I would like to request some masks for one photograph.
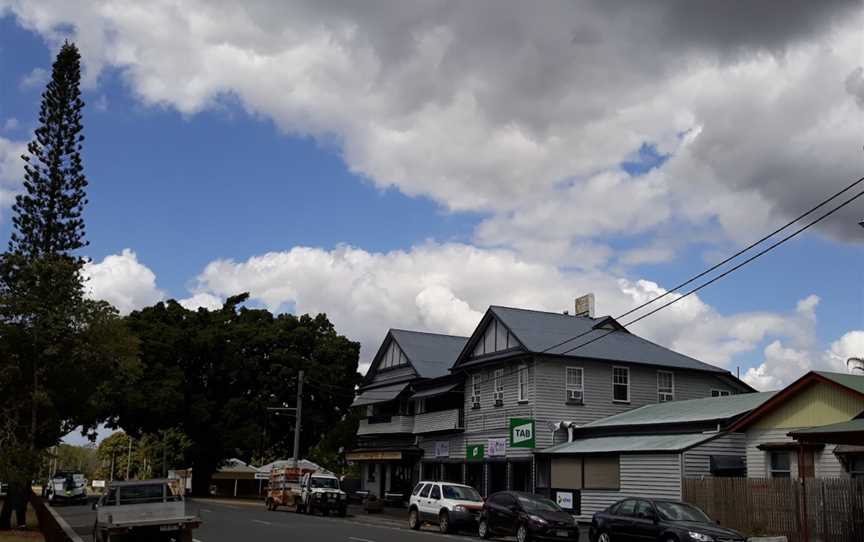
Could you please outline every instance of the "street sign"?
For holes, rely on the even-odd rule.
[[[93,480],[92,479],[91,484],[93,488],[105,488],[106,486],[106,481],[104,480]]]
[[[474,460],[483,460],[485,456],[485,449],[483,444],[479,444],[471,445],[467,445],[466,454],[467,460],[471,461]]]
[[[515,418],[510,418],[510,446],[514,448],[535,448],[535,423],[533,419]]]
[[[264,472],[258,472],[254,473],[254,479],[257,480],[268,480],[270,476],[270,473]]]
[[[450,441],[435,441],[435,457],[440,458],[448,458],[450,455]]]

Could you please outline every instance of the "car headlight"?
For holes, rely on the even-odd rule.
[[[465,512],[466,510],[466,508],[462,505],[456,505],[453,507],[453,511],[458,512]]]
[[[529,515],[529,519],[534,522],[541,525],[544,525],[548,523],[545,519],[539,516],[535,515]]]
[[[712,542],[715,540],[712,536],[702,533],[691,531],[689,531],[688,534],[692,539],[701,542]]]

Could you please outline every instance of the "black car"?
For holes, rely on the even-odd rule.
[[[619,501],[602,511],[594,514],[589,533],[590,542],[645,542],[649,541],[668,542],[745,542],[746,537],[734,530],[721,527],[698,508],[686,503],[670,500],[632,498]]]
[[[543,497],[527,493],[511,491],[504,491],[493,494],[485,501],[478,526],[478,533],[483,538],[489,538],[496,535],[508,536],[515,535],[518,542],[524,542],[535,539],[579,541],[579,529],[574,517],[560,508],[556,503]]]

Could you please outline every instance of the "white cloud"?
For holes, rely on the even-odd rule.
[[[598,270],[561,270],[551,264],[532,263],[513,251],[501,249],[483,249],[467,245],[429,243],[404,251],[373,253],[344,245],[330,251],[299,246],[284,252],[272,252],[241,262],[220,259],[209,264],[199,276],[196,291],[224,297],[248,291],[253,299],[276,311],[290,305],[298,313],[326,312],[341,332],[362,343],[361,362],[368,362],[387,328],[396,327],[469,335],[490,303],[555,311],[572,310],[573,298],[592,290],[597,296],[598,313],[617,315],[666,291],[651,281],[628,281]],[[811,340],[817,297],[809,297],[788,313],[757,312],[723,315],[694,295],[635,325],[633,331],[696,358],[734,370],[735,357],[752,351],[768,338],[781,338],[801,345]]]
[[[129,249],[124,249],[120,255],[108,255],[100,262],[89,262],[85,264],[82,272],[87,281],[85,287],[90,298],[108,301],[122,314],[127,314],[132,311],[155,303],[164,299],[165,295],[156,285],[156,276],[149,268],[139,262],[136,253]]]
[[[180,305],[189,310],[196,310],[200,308],[204,308],[210,310],[219,310],[223,305],[223,299],[208,293],[200,292],[202,293],[196,293],[187,298],[177,300]]]
[[[2,128],[3,131],[12,131],[18,128],[20,124],[17,118],[11,117],[6,119],[3,123]]]
[[[22,78],[19,85],[21,89],[27,90],[40,88],[45,86],[49,79],[50,74],[46,69],[37,67],[32,70]]]
[[[24,174],[24,164],[20,156],[26,152],[26,142],[15,141],[0,137],[0,218],[5,212],[14,202],[14,197],[20,189]]]
[[[311,1],[238,3],[191,1],[117,2],[3,0],[22,23],[57,44],[70,33],[84,52],[86,84],[94,87],[103,68],[119,67],[133,92],[146,104],[169,106],[189,115],[216,106],[227,94],[253,114],[271,118],[286,132],[310,135],[339,145],[348,167],[381,188],[394,187],[409,195],[427,195],[451,210],[485,210],[493,215],[476,233],[479,243],[518,247],[531,256],[580,249],[597,236],[651,230],[672,221],[713,226],[738,242],[821,199],[828,187],[839,186],[861,169],[860,46],[860,1],[753,3],[734,11],[684,2],[641,2],[624,13],[610,2],[544,2],[542,9],[518,1],[341,3]],[[673,158],[650,175],[630,178],[617,170],[646,141]],[[823,230],[853,240],[854,221],[837,219]]]

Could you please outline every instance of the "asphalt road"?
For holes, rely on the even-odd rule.
[[[194,532],[197,542],[283,542],[289,540],[324,542],[426,542],[457,540],[481,541],[476,536],[462,535],[443,535],[429,525],[418,531],[412,531],[404,524],[374,519],[361,515],[345,518],[300,515],[288,510],[269,512],[263,506],[234,505],[204,501],[189,500],[186,509],[202,518],[202,526]],[[92,542],[91,535],[95,514],[89,506],[64,506],[55,508],[77,533],[81,535],[85,542]]]

